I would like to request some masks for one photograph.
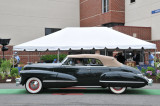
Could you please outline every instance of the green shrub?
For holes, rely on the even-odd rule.
[[[0,76],[3,78],[1,79],[5,79],[6,75],[4,73],[0,73]]]
[[[155,69],[152,67],[147,67],[147,70],[145,71],[152,71],[152,73],[155,73]]]
[[[1,68],[2,59],[0,57],[0,66]]]
[[[24,68],[23,66],[21,70],[24,70]]]
[[[18,69],[16,68],[12,68],[11,71],[11,76],[14,77],[18,76]]]
[[[156,80],[160,79],[160,74],[159,72],[156,76]]]
[[[0,72],[6,74],[7,76],[10,72],[10,71],[12,64],[10,61],[11,60],[2,60],[1,63],[0,68]]]
[[[155,62],[154,65],[157,70],[158,67],[156,66],[159,66],[159,62]]]
[[[47,63],[51,63],[55,60],[53,59],[57,59],[58,61],[58,59],[57,55],[43,55],[43,57],[42,55],[40,59]],[[59,57],[60,62],[68,55],[65,54],[60,54]]]
[[[65,54],[61,54],[59,57],[60,62],[68,55]]]
[[[13,77],[9,74],[8,77],[9,78]]]
[[[133,67],[136,69],[138,69],[138,67]]]
[[[141,72],[144,73],[146,73],[146,69],[142,68],[141,67]]]
[[[150,77],[151,75],[155,75],[156,74],[155,69],[156,68],[151,67],[147,67],[146,72],[146,76]],[[149,73],[150,70],[152,73]]]
[[[42,55],[40,59],[47,63],[52,63],[54,59],[57,59],[57,55],[43,55],[43,57]]]

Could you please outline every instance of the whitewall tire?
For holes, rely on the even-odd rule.
[[[42,83],[40,79],[35,77],[31,77],[33,78],[29,78],[26,83],[25,85],[26,89],[29,93],[35,94],[40,92],[42,89]]]
[[[109,87],[110,91],[115,94],[121,94],[125,92],[127,88],[128,87]]]

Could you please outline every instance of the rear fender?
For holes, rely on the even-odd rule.
[[[132,87],[137,88],[142,87],[146,85],[147,85],[148,82],[147,81],[144,77],[140,76],[139,76],[136,74],[129,72],[122,72],[116,71],[118,72],[111,72],[103,73],[100,78],[100,84],[103,86],[108,87],[106,86],[115,87]]]

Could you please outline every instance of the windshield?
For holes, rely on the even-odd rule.
[[[66,61],[68,57],[65,57],[61,62],[62,64]]]

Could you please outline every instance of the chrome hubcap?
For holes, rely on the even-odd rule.
[[[118,91],[122,90],[122,87],[113,87],[114,90]]]
[[[31,90],[37,90],[39,87],[39,82],[34,80],[32,80],[31,82],[30,80],[29,87]]]

